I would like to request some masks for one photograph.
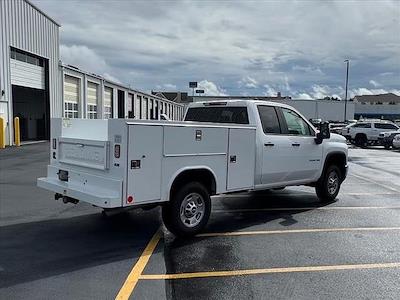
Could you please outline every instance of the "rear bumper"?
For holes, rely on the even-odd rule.
[[[59,180],[55,173],[57,169],[50,166],[48,168],[48,177],[37,178],[37,185],[42,188],[59,194],[103,208],[114,208],[122,206],[122,181],[83,173],[76,173],[70,172],[70,182],[66,182]]]

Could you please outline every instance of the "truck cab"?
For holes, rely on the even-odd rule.
[[[189,105],[185,115],[185,122],[208,122],[233,124],[248,124],[256,127],[256,153],[255,176],[255,189],[277,188],[291,185],[314,184],[321,176],[327,159],[337,159],[343,181],[347,173],[347,147],[345,138],[337,134],[331,134],[319,142],[317,137],[319,130],[296,110],[290,106],[275,102],[239,100],[231,100],[229,101],[218,101],[196,102]]]

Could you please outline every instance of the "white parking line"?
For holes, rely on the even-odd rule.
[[[284,207],[262,208],[249,208],[239,209],[213,209],[212,212],[215,213],[240,213],[245,212],[278,211],[283,211],[316,210],[367,210],[390,209],[400,209],[400,206],[330,206],[320,207],[310,206],[308,207]]]

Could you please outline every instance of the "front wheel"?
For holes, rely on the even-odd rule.
[[[320,179],[317,183],[315,188],[317,195],[321,202],[330,202],[334,201],[338,194],[340,189],[341,181],[341,173],[339,168],[334,165],[330,165],[326,170]]]
[[[208,191],[204,186],[204,185],[198,182],[190,182],[181,187],[172,197],[169,203],[163,206],[162,213],[163,221],[168,230],[177,236],[191,236],[196,234],[202,230],[207,224],[211,211],[211,199]]]

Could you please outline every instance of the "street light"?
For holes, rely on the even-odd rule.
[[[345,62],[347,66],[346,69],[346,76],[345,93],[345,101],[344,118],[344,122],[346,121],[347,115],[347,101],[348,87],[348,83],[349,67],[349,60],[347,59],[343,62]]]

